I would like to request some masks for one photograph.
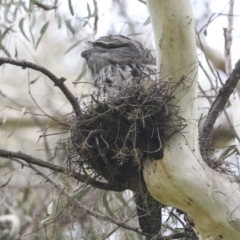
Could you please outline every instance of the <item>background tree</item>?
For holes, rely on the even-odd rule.
[[[73,171],[67,171],[72,168],[65,162],[66,156],[62,147],[65,142],[63,139],[68,137],[68,131],[67,127],[69,117],[70,105],[61,95],[59,91],[50,84],[48,79],[31,70],[18,72],[14,66],[14,81],[8,80],[7,70],[11,70],[11,80],[13,70],[2,65],[3,72],[2,95],[1,100],[6,101],[7,108],[3,107],[3,122],[1,135],[4,136],[4,130],[6,136],[13,139],[11,143],[1,140],[1,148],[6,148],[15,151],[19,149],[32,155],[36,156],[35,148],[42,150],[37,152],[38,159],[19,153],[11,156],[9,152],[1,151],[1,156],[6,157],[11,157],[11,160],[18,161],[23,166],[29,167],[49,182],[44,184],[39,184],[39,178],[30,171],[27,180],[31,179],[31,183],[35,181],[36,185],[24,183],[23,170],[25,177],[27,172],[26,167],[22,170],[16,170],[19,166],[12,163],[12,161],[5,161],[2,167],[2,174],[6,176],[3,186],[2,196],[5,196],[4,209],[2,213],[3,217],[2,223],[15,223],[11,228],[18,234],[19,225],[17,218],[26,219],[20,230],[21,233],[25,233],[24,237],[28,238],[28,233],[31,233],[30,238],[41,239],[43,235],[50,238],[55,234],[60,234],[55,238],[59,238],[62,233],[72,238],[76,235],[80,234],[87,236],[91,233],[93,239],[99,239],[99,233],[104,240],[109,236],[122,239],[124,234],[130,239],[140,237],[140,235],[134,234],[129,231],[119,231],[115,224],[122,227],[135,232],[141,233],[141,230],[132,226],[137,226],[137,222],[132,217],[137,215],[134,212],[134,204],[129,202],[131,198],[131,194],[123,194],[112,192],[103,192],[87,187],[84,183],[77,192],[73,190],[79,187],[73,180],[74,177],[83,182],[87,179],[80,179],[79,175],[75,176]],[[90,22],[93,31],[100,31],[98,25],[101,20],[97,3],[93,1],[93,5],[88,4],[86,13],[88,17],[84,18],[78,16],[75,4],[68,0],[68,10],[75,19],[70,19],[60,12],[61,5],[58,1],[52,2],[48,5],[31,0],[29,5],[21,1],[17,3],[10,1],[2,3],[2,9],[4,22],[1,26],[1,50],[7,57],[14,56],[20,59],[33,59],[23,48],[18,46],[21,42],[27,45],[26,49],[32,54],[32,47],[42,54],[36,57],[34,62],[44,66],[48,69],[55,69],[59,71],[58,76],[67,76],[68,80],[64,82],[76,96],[77,94],[81,100],[87,90],[81,90],[83,85],[88,90],[88,84],[78,84],[76,89],[73,88],[71,82],[78,82],[80,78],[84,75],[84,71],[80,70],[79,78],[73,77],[71,72],[74,65],[78,68],[80,59],[76,58],[76,62],[72,61],[68,63],[67,59],[62,61],[68,72],[63,71],[60,66],[58,61],[53,60],[57,55],[45,53],[52,48],[57,50],[63,48],[55,43],[60,42],[66,44],[67,37],[61,37],[64,25],[69,33],[75,36],[71,39],[77,38],[77,41],[72,44],[69,48],[64,47],[67,56],[73,58],[77,51],[70,51],[80,44],[85,38],[87,34],[83,34],[79,37],[80,32],[84,29],[81,24],[88,26]],[[238,207],[232,202],[224,202],[222,208],[230,210],[220,219],[225,219],[225,223],[234,227],[221,228],[221,232],[211,232],[213,228],[210,223],[216,223],[216,221],[206,221],[206,212],[216,216],[214,212],[212,214],[213,208],[194,211],[194,207],[187,207],[183,204],[190,202],[180,203],[183,197],[177,194],[179,189],[184,189],[185,184],[190,188],[187,183],[194,183],[192,176],[189,178],[185,173],[186,177],[184,183],[180,182],[185,179],[182,176],[179,182],[180,186],[173,191],[177,198],[172,198],[172,194],[166,194],[167,192],[171,193],[171,188],[172,184],[168,184],[163,194],[159,191],[155,191],[153,185],[148,187],[155,197],[164,203],[183,209],[195,220],[196,229],[204,236],[204,234],[211,234],[219,238],[223,236],[232,239],[236,239],[231,230],[237,227],[237,219],[233,216],[237,213]],[[188,75],[189,69],[181,69],[180,65],[190,67],[191,64],[186,64],[182,59],[187,59],[190,63],[192,58],[196,59],[189,47],[184,54],[184,57],[179,60],[176,54],[182,45],[182,43],[178,45],[176,51],[173,51],[174,45],[169,46],[165,45],[169,41],[163,41],[163,46],[167,46],[157,54],[159,66],[161,62],[164,67],[162,72],[163,76],[168,75],[176,70],[176,74],[175,78],[179,80],[183,76],[189,76],[190,79],[196,79]],[[169,213],[176,218],[163,218],[163,225],[162,234],[167,235],[172,234],[176,231],[183,232],[180,228],[186,225],[181,218],[176,215],[170,207],[166,207],[163,211],[167,217]],[[179,159],[180,154],[179,151],[169,151],[169,154],[177,153],[177,157],[170,157],[161,161],[156,162],[159,168],[165,162],[182,167],[176,176],[181,177],[181,170],[187,169],[190,174],[195,163],[195,158],[191,158],[191,153],[188,154],[188,159],[181,158],[182,161],[187,160],[185,165],[177,163],[175,159]],[[167,7],[163,13],[156,16],[156,22],[153,15],[151,15],[151,22],[153,23],[154,29],[158,29],[162,15],[163,26],[168,26],[167,30],[163,28],[167,37],[174,24],[168,25],[170,21],[168,17],[165,23],[164,17],[169,13],[169,10],[174,11],[176,4],[171,7]],[[52,81],[66,93],[66,89],[63,87],[61,78],[56,78],[48,73],[47,69],[38,68],[34,65],[29,65],[25,62],[16,62],[8,60],[8,62],[21,66],[34,69],[50,77]],[[43,147],[33,147],[29,150],[29,142],[33,139],[37,140],[35,131],[28,127],[32,125],[37,126],[42,130],[40,137]],[[53,26],[54,19],[58,19],[60,29],[57,36],[52,43],[48,40],[46,46],[43,41],[55,26]],[[48,225],[48,221],[43,226],[38,219],[45,219],[43,210],[48,206],[51,213],[51,203],[54,199],[55,204],[53,204],[55,213],[50,215],[49,220],[55,224]],[[213,81],[208,71],[204,72],[212,84],[212,90],[217,89],[221,82],[221,77],[212,70],[213,75],[217,80]],[[238,149],[232,146],[221,152],[217,162],[222,162],[229,152],[232,153]],[[61,226],[68,224],[71,226],[75,223],[75,231],[63,232],[55,231]],[[211,56],[212,50],[208,48],[209,58],[215,66],[223,70],[223,60],[218,64]],[[29,83],[25,85],[30,94],[23,94],[18,90],[26,81],[26,75]],[[211,173],[208,179],[209,184],[215,175],[218,183],[222,178],[213,171],[209,170]],[[16,111],[9,111],[10,107],[19,108],[20,112],[16,121],[11,115],[13,112],[16,116]],[[53,191],[49,183],[52,183],[58,190],[57,194],[53,197],[49,197],[49,193]],[[161,36],[161,31],[155,30],[156,48],[158,50],[158,43]],[[83,204],[85,202],[89,203],[89,199],[92,199],[92,204],[97,204],[95,211]],[[21,147],[16,147],[17,138],[24,136],[25,141]],[[238,104],[237,95],[233,95],[236,97],[231,101],[236,113],[238,112],[237,105]],[[17,92],[13,92],[9,87],[8,82],[18,84]],[[213,18],[221,15],[221,14],[210,16],[207,25],[203,28],[206,32]],[[170,49],[174,54],[174,58],[170,59],[163,54]],[[228,32],[226,30],[226,39],[229,39],[228,35],[231,29],[231,20],[232,15],[230,11]],[[185,142],[175,135],[170,141],[168,145],[175,144],[171,141],[176,141]],[[212,93],[202,91],[209,101],[212,101]],[[200,33],[200,41],[199,45],[202,49],[206,49],[206,45],[203,41]],[[53,142],[60,139],[56,148],[52,148],[51,138],[54,137]],[[208,224],[209,229],[199,227],[198,221]],[[199,198],[202,203],[194,200],[194,206],[200,206],[204,203],[203,198]],[[36,24],[36,19],[47,19],[40,26]],[[125,2],[114,2],[120,7],[117,9],[123,9]],[[50,169],[50,171],[44,170],[33,165],[35,164],[40,165]],[[37,195],[39,202],[36,203],[34,195],[41,189],[42,193]],[[237,125],[237,114],[233,114],[233,118],[235,122],[229,124]],[[101,220],[96,223],[100,226],[92,228],[92,224],[97,222],[94,217]],[[16,75],[19,78],[24,75],[22,83],[15,80]],[[9,169],[15,169],[12,178],[9,177]],[[67,94],[73,106],[75,100],[71,95]],[[209,169],[201,160],[199,153],[198,159],[204,167],[204,169]],[[229,57],[229,50],[230,45],[226,45],[226,50],[225,54]],[[88,183],[95,187],[101,187],[101,185],[93,185],[97,183],[93,181]],[[30,113],[33,118],[34,122],[25,117]],[[89,221],[86,212],[93,216],[93,220]],[[191,129],[187,131],[189,135],[188,140],[192,139]],[[40,215],[36,221],[32,221],[34,215]],[[231,137],[236,136],[237,128],[235,132],[230,132]],[[181,12],[184,15],[187,6],[183,4],[184,8]],[[193,30],[190,34],[186,34],[193,40]],[[34,104],[30,105],[28,100],[32,98]],[[39,96],[39,89],[46,94]],[[130,29],[133,29],[132,24],[126,24]],[[168,150],[165,149],[165,157],[168,157]],[[224,187],[221,186],[220,191],[225,193]],[[190,17],[189,19],[189,26],[193,25]],[[186,101],[187,93],[181,100]],[[16,35],[16,29],[20,31],[20,35]],[[44,163],[39,159],[49,159]],[[165,178],[161,175],[158,179],[159,181]],[[34,231],[44,226],[44,230]],[[202,174],[201,166],[197,172]],[[65,190],[59,186],[60,182],[65,188]],[[198,96],[194,95],[189,99],[194,99]],[[9,100],[14,101],[9,107]],[[79,196],[72,199],[72,194]],[[23,185],[19,187],[20,178]],[[228,180],[224,180],[222,185],[226,184]],[[52,40],[53,36],[49,34],[49,39]],[[49,67],[53,61],[55,66]],[[173,65],[176,59],[178,65]],[[48,226],[53,226],[50,232]],[[160,59],[160,52],[164,56]],[[184,58],[190,54],[191,58]],[[189,93],[196,94],[196,90]],[[190,105],[194,101],[187,101]],[[186,153],[189,149],[186,149],[182,152]],[[12,202],[12,195],[16,196]],[[203,207],[210,207],[207,203]],[[56,176],[57,171],[62,173]],[[159,9],[155,4],[154,9]],[[158,1],[152,1],[152,5]],[[197,63],[197,59],[191,63]],[[193,148],[197,153],[197,147]],[[151,179],[150,184],[155,183]],[[209,192],[215,192],[210,188]],[[73,206],[77,206],[78,212]],[[196,186],[192,185],[193,191]],[[217,99],[224,99],[221,96]],[[197,123],[197,116],[194,121]],[[126,14],[123,10],[121,14]],[[181,16],[177,17],[181,21]],[[5,59],[3,63],[8,63]],[[188,105],[184,103],[184,108]],[[51,107],[46,112],[47,107]],[[69,179],[69,174],[73,177]],[[6,213],[14,214],[10,216]],[[138,3],[140,6],[145,4]],[[55,122],[58,117],[57,125]],[[152,9],[150,5],[150,14]],[[147,19],[145,26],[149,21]],[[179,31],[183,29],[180,26]],[[77,106],[74,111],[77,112]],[[150,165],[155,162],[149,162]],[[59,165],[64,167],[55,167]],[[99,232],[101,226],[102,232]],[[182,116],[186,119],[189,117]],[[156,27],[154,23],[158,23]],[[32,135],[28,134],[32,131]],[[193,144],[197,144],[196,140]],[[158,182],[156,185],[162,184]],[[114,190],[110,188],[106,190]],[[181,222],[183,226],[179,226]],[[62,133],[55,135],[51,134]],[[230,230],[231,234],[227,231]]]

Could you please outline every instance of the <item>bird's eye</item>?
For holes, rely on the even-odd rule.
[[[115,43],[109,43],[111,44],[107,44],[106,47],[109,48],[119,48],[125,45],[122,44],[120,45],[113,44]]]
[[[97,46],[108,49],[113,48],[118,48],[126,46],[128,44],[121,43],[123,42],[116,40],[118,41],[107,42],[109,41],[99,41],[101,40],[94,42],[93,45],[96,46]]]

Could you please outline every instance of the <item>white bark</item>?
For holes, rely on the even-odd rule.
[[[195,223],[195,228],[201,239],[219,239],[240,240],[240,195],[238,186],[233,184],[226,178],[208,167],[204,162],[201,157],[198,146],[197,94],[197,54],[192,12],[190,0],[148,0],[147,3],[154,32],[157,54],[157,63],[161,76],[173,83],[180,80],[182,76],[188,76],[179,87],[179,92],[176,96],[176,102],[182,108],[181,116],[186,120],[187,126],[181,134],[175,134],[168,142],[164,150],[164,157],[156,161],[149,159],[144,166],[144,178],[148,188],[153,197],[164,204],[176,207],[188,213]]]
[[[0,220],[1,230],[0,237],[2,237],[2,239],[16,239],[17,235],[19,234],[21,225],[20,220],[18,216],[14,214],[8,214],[6,215],[2,215],[0,216]]]

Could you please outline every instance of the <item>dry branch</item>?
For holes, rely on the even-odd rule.
[[[79,181],[83,183],[85,183],[97,188],[106,190],[121,191],[122,191],[126,188],[123,188],[119,183],[119,187],[118,185],[113,185],[101,182],[98,181],[90,178],[75,171],[71,170],[70,170],[66,167],[64,167],[50,163],[26,154],[21,152],[14,152],[0,149],[0,157],[14,160],[14,158],[20,159],[24,161],[29,164],[31,164],[49,169],[59,173],[63,173],[69,175],[67,176],[72,177]]]
[[[54,86],[57,86],[62,92],[68,100],[72,106],[75,113],[76,117],[80,117],[81,115],[81,111],[78,100],[77,100],[66,86],[64,83],[64,82],[66,79],[62,77],[60,78],[57,77],[51,72],[47,69],[43,67],[33,63],[25,61],[16,60],[8,58],[0,58],[0,66],[4,64],[8,64],[22,67],[22,69],[26,69],[27,68],[35,70],[39,72],[40,72],[46,76],[52,81],[54,82]]]
[[[205,161],[208,162],[209,154],[208,154],[213,132],[213,128],[216,120],[224,109],[227,102],[229,98],[236,86],[240,78],[240,60],[237,60],[239,61],[235,64],[235,68],[232,72],[229,78],[221,89],[220,89],[218,94],[210,109],[202,130],[200,134],[200,138],[199,141],[201,154]]]

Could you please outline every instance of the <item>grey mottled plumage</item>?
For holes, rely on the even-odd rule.
[[[81,56],[85,58],[88,66],[94,79],[93,96],[99,100],[102,101],[114,96],[130,83],[138,79],[151,76],[156,76],[155,72],[155,60],[150,51],[137,41],[120,35],[109,35],[111,36],[102,37],[94,42],[88,42],[89,48],[82,52]]]
[[[150,51],[137,41],[120,35],[109,35],[111,36],[102,37],[94,42],[88,42],[88,49],[82,52],[81,56],[85,58],[88,66],[94,79],[94,83],[92,95],[99,101],[103,101],[120,93],[122,89],[126,88],[129,83],[137,83],[138,80],[149,79],[149,76],[156,77],[155,60]],[[159,233],[161,226],[161,204],[155,200],[150,196],[143,196],[136,193],[135,198],[138,214],[139,224],[143,232],[155,235]],[[151,240],[152,238],[146,238]]]

